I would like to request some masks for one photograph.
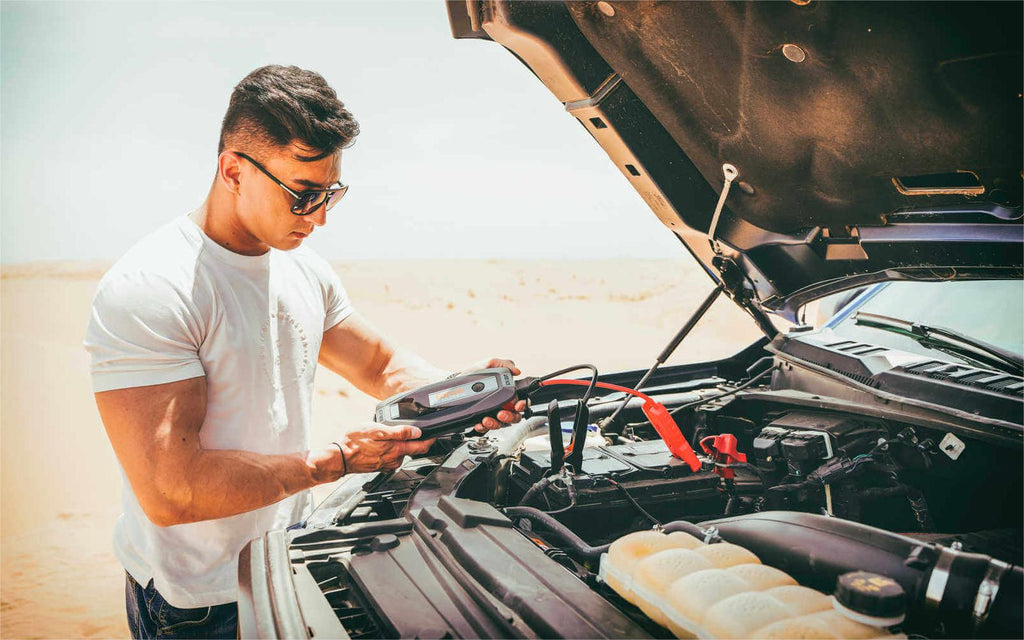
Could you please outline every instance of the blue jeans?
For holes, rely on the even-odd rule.
[[[140,585],[126,572],[126,584],[125,588],[127,617],[131,635],[133,639],[178,638],[224,638],[233,639],[238,637],[237,603],[190,609],[180,609],[168,604],[155,588],[152,579],[145,588]]]

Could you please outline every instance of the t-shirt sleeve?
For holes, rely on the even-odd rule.
[[[354,312],[354,308],[345,290],[337,273],[325,262],[321,270],[325,296],[326,312],[324,327],[325,332],[342,321]]]
[[[102,280],[93,302],[92,311],[84,345],[91,358],[91,373],[94,392],[168,383],[206,375],[198,354],[202,339],[202,330],[193,306],[171,283],[162,278],[140,274]]]

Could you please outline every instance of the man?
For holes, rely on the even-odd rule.
[[[391,344],[354,311],[339,280],[325,261],[301,245],[348,189],[340,181],[341,152],[358,134],[358,125],[319,73],[275,65],[254,70],[234,90],[222,125],[216,178],[202,207],[147,236],[116,263],[99,284],[85,344],[92,357],[93,386],[99,411],[125,479],[122,515],[115,528],[115,552],[125,568],[127,610],[132,637],[236,637],[237,554],[249,539],[303,520],[310,487],[353,473],[397,469],[405,456],[425,453],[432,441],[419,439],[419,429],[372,424],[340,434],[337,442],[310,443],[311,397],[317,360],[377,399],[444,378],[448,373]],[[523,403],[476,426],[481,431],[520,420]],[[494,359],[485,366],[509,366],[519,375],[511,361]]]

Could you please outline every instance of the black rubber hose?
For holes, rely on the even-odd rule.
[[[533,485],[524,495],[520,501],[519,506],[527,506],[535,497],[543,491],[553,482],[554,476],[546,476]]]
[[[665,533],[670,533],[680,531],[687,533],[703,541],[708,537],[708,532],[704,529],[693,523],[681,520],[667,523],[662,528]],[[716,534],[713,534],[707,542],[712,543],[720,542],[721,538]]]
[[[506,507],[505,512],[507,516],[525,518],[544,527],[571,548],[572,552],[586,559],[596,559],[608,551],[610,544],[591,546],[553,517],[535,508],[522,506]]]

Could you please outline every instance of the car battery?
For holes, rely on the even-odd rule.
[[[583,518],[592,523],[607,522],[621,518],[623,513],[635,515],[629,504],[631,499],[660,519],[672,519],[720,512],[722,499],[719,489],[720,478],[710,469],[693,472],[685,462],[673,456],[661,440],[653,440],[626,444],[585,448],[581,468],[572,475],[576,497],[574,506],[565,480],[555,480],[530,503],[547,511],[565,509],[564,521]],[[549,473],[551,462],[549,451],[525,451],[511,467],[513,494],[520,497]]]

